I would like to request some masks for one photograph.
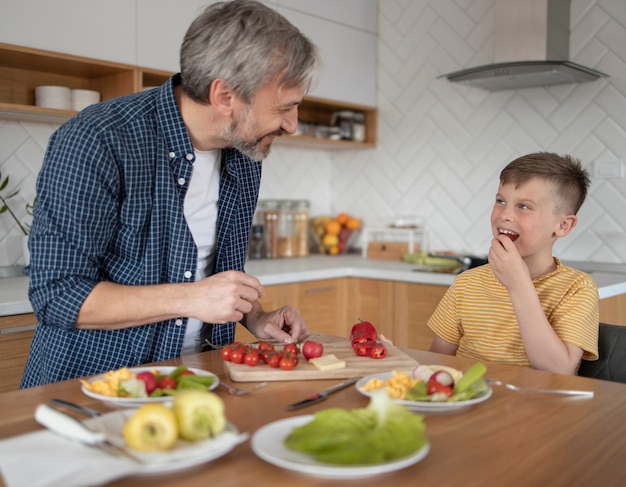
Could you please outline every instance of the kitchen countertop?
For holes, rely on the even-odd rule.
[[[248,261],[246,268],[247,273],[258,277],[263,285],[270,285],[335,278],[350,277],[390,280],[404,282],[450,286],[456,276],[452,274],[427,272],[414,272],[415,265],[398,261],[364,259],[359,255],[328,256],[313,255],[308,257]],[[566,261],[563,263],[590,273],[598,285],[600,300],[626,293],[626,264],[616,264]],[[0,316],[5,316],[33,312],[28,297],[28,276],[0,278]]]

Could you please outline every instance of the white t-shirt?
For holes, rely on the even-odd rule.
[[[220,150],[208,151],[194,150],[196,158],[194,162],[192,177],[184,201],[184,214],[198,251],[195,281],[201,280],[208,275],[208,270],[212,267],[215,254],[216,232],[220,178],[220,164],[221,154]],[[184,339],[183,354],[194,352],[199,339],[199,333],[203,323],[195,318],[189,318]]]

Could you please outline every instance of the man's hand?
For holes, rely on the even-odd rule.
[[[309,337],[310,333],[299,311],[292,306],[288,305],[270,312],[265,312],[258,306],[256,310],[246,316],[246,327],[260,340],[274,340],[283,343],[297,343],[302,341]]]
[[[264,295],[264,289],[257,278],[238,271],[228,271],[215,274],[193,284],[193,289],[189,296],[190,310],[189,315],[208,323],[225,323],[231,321],[238,322],[253,309],[253,305]]]

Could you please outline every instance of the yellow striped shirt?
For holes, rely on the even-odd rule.
[[[446,341],[458,345],[457,355],[480,360],[530,367],[508,291],[495,277],[489,264],[463,272],[457,277],[426,324],[439,336]],[[553,328],[562,341],[578,346],[583,350],[583,360],[597,360],[598,354],[599,302],[597,284],[588,274],[564,265],[556,258],[557,269],[534,280],[534,284],[545,314]]]

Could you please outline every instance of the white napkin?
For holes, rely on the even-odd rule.
[[[78,442],[66,439],[49,431],[45,430],[26,434],[0,441],[0,469],[7,487],[50,487],[55,486],[82,487],[103,485],[114,480],[140,471],[144,467],[129,459],[114,456],[95,448],[88,447]]]
[[[103,485],[116,479],[131,475],[143,475],[178,470],[210,461],[227,453],[248,438],[248,433],[240,434],[230,422],[227,430],[214,439],[193,443],[179,441],[172,451],[160,453],[134,453],[146,463],[140,464],[122,456],[115,456],[96,448],[87,446],[76,441],[72,441],[46,430],[25,434],[0,441],[0,469],[7,487],[86,487]],[[118,426],[128,412],[114,412],[84,421],[93,428],[107,433],[113,444],[124,445]]]

